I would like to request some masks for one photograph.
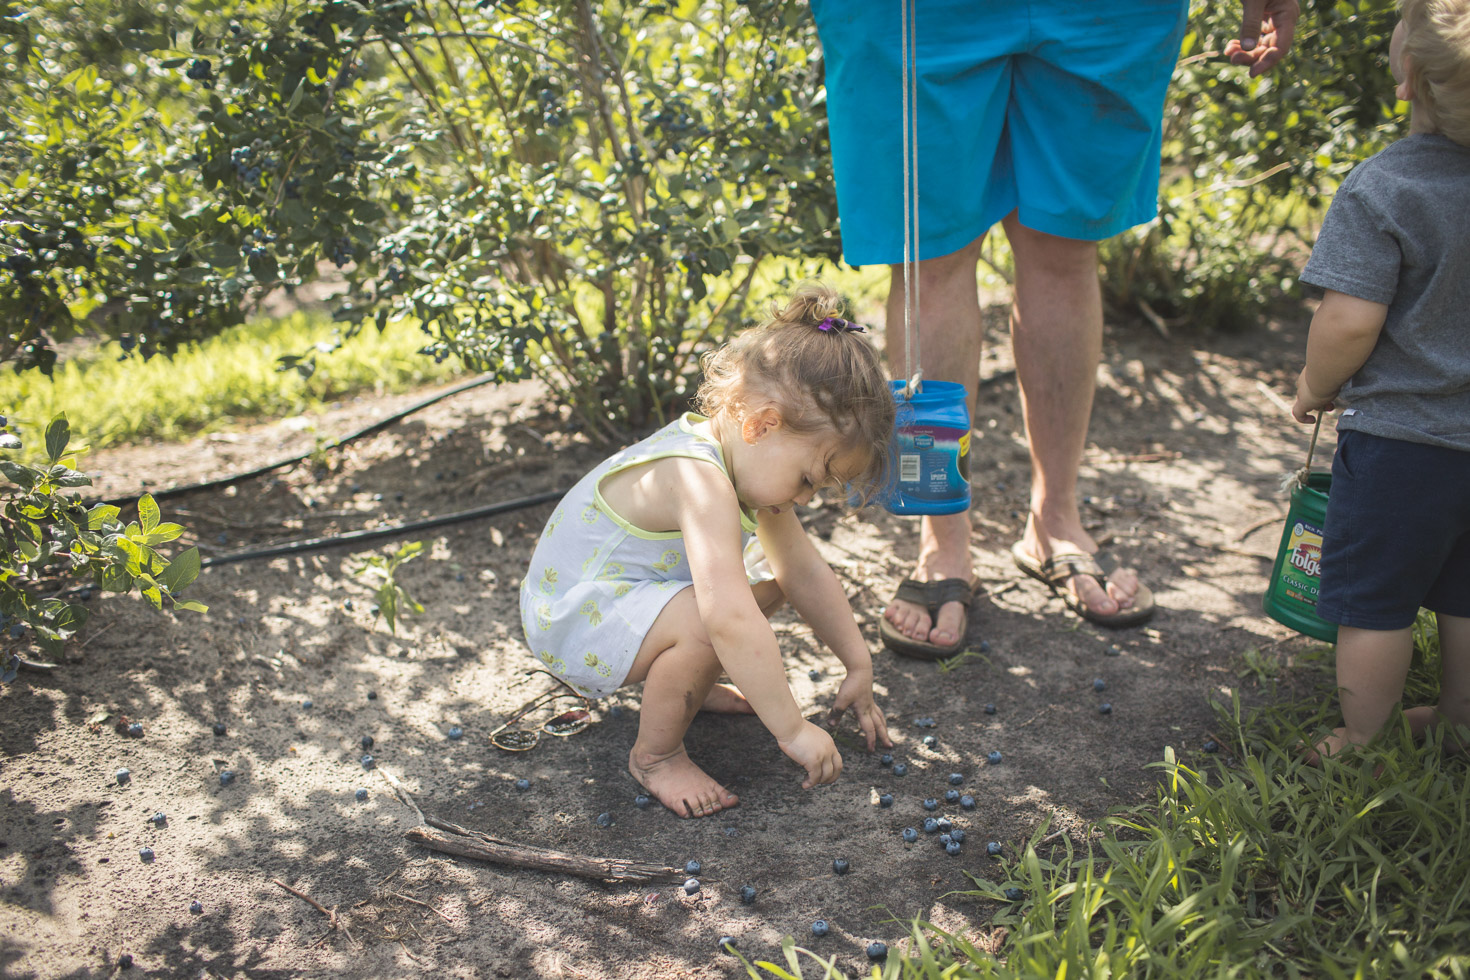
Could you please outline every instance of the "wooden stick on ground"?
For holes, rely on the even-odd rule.
[[[430,816],[425,816],[425,825],[414,827],[404,833],[406,839],[443,853],[514,866],[610,881],[648,882],[653,881],[676,882],[685,878],[684,869],[625,859],[593,857],[538,847],[519,845]]]
[[[320,946],[330,932],[341,928],[350,941],[355,943],[345,923],[340,920],[335,907],[329,910],[309,896],[277,879],[272,879],[273,883],[295,896],[303,900],[328,917],[329,930],[316,945]]]

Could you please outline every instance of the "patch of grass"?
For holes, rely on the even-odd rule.
[[[916,920],[904,955],[895,950],[878,974],[885,978],[1191,978],[1354,978],[1399,977],[1462,978],[1470,976],[1470,781],[1465,757],[1445,755],[1439,733],[1416,745],[1402,721],[1367,749],[1328,760],[1321,770],[1300,763],[1294,747],[1336,720],[1330,657],[1306,658],[1319,683],[1310,695],[1243,715],[1238,699],[1218,707],[1232,743],[1218,755],[1185,760],[1166,750],[1156,802],[1109,815],[1084,853],[1065,835],[1052,846],[1044,823],[994,881],[972,876],[978,915],[1005,932],[995,957],[965,938]],[[1432,702],[1438,689],[1439,652],[1431,621],[1421,618],[1406,704]],[[783,966],[762,963],[746,967],[752,976],[802,976],[794,956]],[[844,977],[833,960],[815,959],[822,977]]]
[[[418,352],[426,337],[407,322],[391,325],[381,334],[370,325],[336,351],[320,354],[316,371],[309,379],[294,371],[277,371],[277,357],[331,344],[337,326],[326,315],[299,313],[282,318],[250,322],[179,352],[173,359],[129,357],[119,361],[115,343],[96,347],[60,364],[50,380],[37,372],[0,375],[0,409],[20,431],[29,451],[40,452],[37,435],[57,412],[66,411],[75,439],[93,449],[148,440],[173,441],[247,421],[315,411],[335,400],[363,392],[388,393],[451,379],[464,373],[456,361],[439,364]]]

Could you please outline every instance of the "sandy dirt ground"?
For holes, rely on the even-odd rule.
[[[865,947],[876,939],[901,948],[914,916],[992,945],[994,904],[960,894],[1012,857],[1043,821],[1080,841],[1107,810],[1148,800],[1166,747],[1195,760],[1216,724],[1211,700],[1264,697],[1242,658],[1251,649],[1284,664],[1309,644],[1263,616],[1260,605],[1285,510],[1279,480],[1302,463],[1307,439],[1265,389],[1287,394],[1301,356],[1307,313],[1239,335],[1163,339],[1144,326],[1110,324],[1081,489],[1093,531],[1139,568],[1162,609],[1149,626],[1111,633],[1081,623],[1041,586],[1017,574],[1007,551],[1021,530],[1029,482],[1003,310],[992,309],[974,446],[974,557],[987,594],[974,605],[968,644],[977,654],[949,671],[882,651],[877,616],[916,553],[915,521],[826,502],[803,517],[846,588],[874,649],[877,690],[908,774],[898,777],[846,732],[841,781],[809,792],[756,718],[700,715],[689,733],[690,755],[742,797],[738,807],[704,820],[682,820],[656,806],[639,810],[625,762],[639,719],[639,691],[629,688],[600,703],[590,730],[514,755],[490,747],[486,735],[534,689],[516,607],[517,585],[550,503],[414,535],[426,552],[400,570],[400,581],[426,608],[390,633],[372,614],[371,586],[355,569],[394,541],[208,568],[192,591],[209,614],[156,615],[133,597],[95,596],[89,624],[52,673],[26,673],[0,692],[0,972],[8,977],[733,977],[744,971],[715,945],[726,934],[752,959],[776,959],[787,935],[853,973],[866,972]],[[330,472],[303,465],[228,489],[168,498],[162,506],[209,555],[461,510],[567,487],[602,455],[529,383],[463,392],[330,456]],[[179,445],[132,447],[87,458],[108,494],[196,481],[292,454],[414,403],[426,393],[354,401],[311,419],[283,420]],[[613,884],[450,857],[404,840],[419,818],[390,787],[391,775],[422,811],[517,843],[673,866],[702,861],[702,890],[689,897],[678,883]],[[824,716],[842,674],[800,621],[785,612],[775,620],[792,689],[809,718]],[[905,845],[900,830],[923,823],[922,799],[943,796],[953,772],[978,805],[939,809],[969,834],[960,856],[948,856],[930,836]],[[363,769],[363,737],[372,737],[377,770]],[[143,724],[140,739],[117,732],[122,719]],[[809,925],[821,917],[832,931],[814,939]]]

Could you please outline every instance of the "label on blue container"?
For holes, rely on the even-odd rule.
[[[927,425],[904,426],[896,432],[897,491],[904,501],[917,504],[949,502],[969,499],[969,457],[970,433],[967,429]]]

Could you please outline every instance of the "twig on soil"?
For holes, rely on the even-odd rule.
[[[413,809],[422,824],[427,821],[423,813],[411,798],[413,794],[398,780],[383,768],[379,766],[376,770],[389,785],[395,796],[406,805]]]
[[[1124,455],[1103,454],[1095,456],[1090,456],[1085,460],[1089,463],[1117,463],[1140,462],[1154,462],[1167,461],[1182,458],[1184,453],[1176,451]]]
[[[423,965],[422,961],[413,955],[409,950],[406,944],[400,938],[398,941],[404,952],[412,961],[421,966]]]
[[[1065,836],[1066,836],[1066,830],[1058,830],[1046,836],[1039,841],[1040,844],[1051,844]]]
[[[1279,512],[1261,519],[1252,523],[1237,533],[1235,537],[1235,541],[1241,541],[1255,531],[1261,528],[1283,520],[1283,515]]]
[[[454,924],[452,919],[451,919],[441,911],[427,903],[403,894],[397,892],[389,891],[385,893],[392,897],[397,898],[428,909],[438,915],[452,925]]]
[[[329,910],[309,896],[277,879],[272,879],[273,883],[295,896],[303,900],[328,917],[329,931],[317,941],[316,946],[322,945],[328,935],[340,928],[350,941],[356,944],[345,922],[340,919],[335,907]]]
[[[406,839],[443,853],[543,871],[550,871],[609,881],[656,881],[677,882],[685,877],[683,869],[627,859],[594,857],[537,847],[520,845],[429,816],[423,825],[411,828],[403,834]]]
[[[77,649],[79,650],[83,649],[92,642],[110,629],[116,624],[117,620],[114,620],[104,625],[90,636],[78,644]]]
[[[1258,379],[1256,383],[1257,388],[1261,391],[1279,408],[1284,412],[1289,415],[1291,414],[1291,405],[1287,402],[1273,389],[1262,381]]]
[[[1035,721],[1056,705],[1052,704],[1048,704],[1026,721],[1017,726],[1017,729],[1023,728]]]

